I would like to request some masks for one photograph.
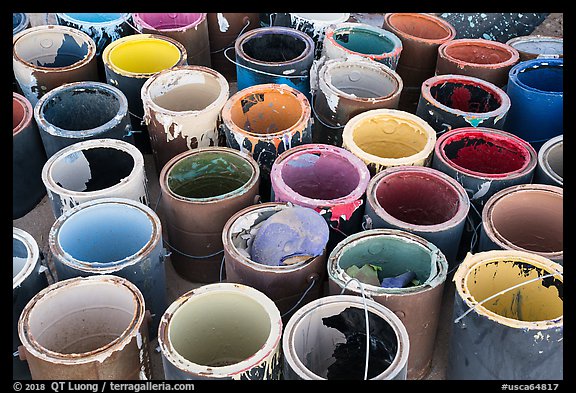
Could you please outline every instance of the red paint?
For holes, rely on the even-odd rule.
[[[344,220],[349,220],[352,215],[356,209],[362,205],[363,201],[361,200],[356,200],[351,203],[347,204],[335,205],[328,209],[331,213],[330,221],[334,221],[334,222],[338,223],[340,218]],[[314,209],[322,215],[322,212],[327,210],[326,208],[318,207]]]
[[[469,112],[471,95],[470,91],[464,87],[456,87],[453,92],[451,98],[451,108],[463,111],[464,112]]]

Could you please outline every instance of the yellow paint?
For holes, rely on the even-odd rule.
[[[553,273],[560,273],[553,278],[563,283],[562,266],[538,255],[526,252],[507,250],[494,250],[468,255],[458,269],[454,277],[458,294],[472,307],[483,300],[504,290],[537,277]],[[542,284],[543,280],[537,280],[506,292],[477,306],[475,311],[499,322],[514,327],[522,327],[539,328],[556,323],[562,323],[563,315],[563,301],[559,294],[557,287],[553,285],[547,287]],[[523,267],[518,264],[523,263]]]
[[[103,55],[104,61],[120,74],[130,73],[135,74],[153,74],[177,65],[181,60],[183,55],[180,49],[172,43],[166,40],[150,37],[149,35],[139,34],[138,35],[128,36],[115,41],[105,49]]]

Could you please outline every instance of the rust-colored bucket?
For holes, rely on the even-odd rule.
[[[238,211],[257,202],[260,177],[259,167],[254,159],[245,153],[226,147],[207,147],[184,152],[171,159],[162,169],[159,178],[161,192],[159,206],[164,225],[167,231],[169,246],[172,252],[170,258],[177,273],[187,280],[193,282],[213,283],[220,281],[220,271],[223,258],[222,231],[228,219]]]

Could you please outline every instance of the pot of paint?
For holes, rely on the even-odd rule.
[[[155,337],[160,318],[166,307],[166,282],[164,261],[166,254],[162,241],[162,228],[160,220],[154,211],[142,203],[128,199],[108,197],[85,202],[67,211],[56,219],[49,232],[48,244],[58,280],[64,280],[76,277],[111,275],[122,277],[130,281],[138,287],[146,302],[146,307],[152,314],[150,332],[151,338]]]
[[[65,26],[53,25],[40,25],[25,29],[13,36],[13,69],[15,78],[22,93],[34,107],[40,98],[49,91],[66,83],[81,81],[98,81],[98,73],[96,55],[96,46],[94,40],[85,33],[77,29]]]
[[[402,80],[398,74],[385,65],[363,59],[336,59],[326,61],[321,67],[317,77],[318,87],[312,92],[313,96],[312,106],[315,119],[313,137],[315,143],[322,143],[342,147],[342,134],[345,124],[353,117],[358,114],[369,110],[383,108],[397,109],[403,85]]]
[[[509,81],[506,91],[511,101],[511,107],[506,118],[504,129],[518,136],[532,144],[537,152],[547,140],[563,133],[563,58],[558,59],[537,59],[529,60],[519,63],[510,70]]]
[[[329,294],[347,293],[359,297],[363,295],[381,304],[397,316],[405,327],[410,341],[410,352],[407,363],[407,379],[422,379],[430,372],[444,287],[448,269],[446,258],[436,246],[425,239],[402,230],[384,229],[371,229],[349,236],[337,245],[330,254],[327,265],[328,273]],[[410,276],[411,280],[398,284],[403,279],[393,281],[399,275]]]
[[[328,26],[343,23],[349,20],[351,15],[350,13],[289,13],[289,27],[302,31],[308,35],[313,39],[315,46],[315,59],[319,59],[322,53],[323,45],[327,28]]]
[[[370,110],[354,116],[346,123],[343,133],[343,147],[350,151],[366,164],[372,176],[384,169],[392,166],[409,165],[430,166],[436,141],[436,131],[420,117],[404,111],[384,108]]]
[[[402,52],[396,70],[404,82],[404,87],[401,97],[399,108],[411,113],[415,113],[422,83],[435,74],[436,64],[439,46],[455,38],[457,32],[450,23],[437,16],[424,13],[385,13],[382,28],[395,34],[402,41]]]
[[[540,35],[526,35],[528,36],[513,37],[505,43],[519,51],[520,61],[525,61],[540,58],[563,58],[563,38],[561,37],[546,36]]]
[[[67,211],[84,202],[105,197],[115,197],[131,199],[148,205],[149,201],[146,176],[143,155],[136,147],[124,141],[113,139],[96,139],[76,143],[57,152],[48,159],[42,170],[41,177],[47,191],[53,214],[56,219]]]
[[[509,71],[514,65],[520,61],[520,56],[518,51],[512,46],[495,41],[480,38],[476,39],[456,39],[446,42],[439,47],[435,75],[444,75],[448,74],[465,75],[484,80],[502,88],[507,84]]]
[[[282,203],[269,202],[249,206],[234,214],[227,222],[222,232],[222,242],[224,246],[226,281],[247,285],[260,291],[270,298],[277,306],[285,322],[298,307],[323,296],[323,286],[326,276],[326,257],[325,248],[329,230],[324,219],[314,210]],[[263,255],[278,255],[281,251],[283,258],[264,260]],[[306,209],[308,213],[304,216],[291,212]],[[309,215],[317,215],[317,220],[311,220]],[[261,252],[262,247],[266,252]]]
[[[301,31],[292,28],[276,26],[272,27],[262,27],[245,32],[239,36],[235,43],[237,85],[238,91],[255,85],[271,83],[278,84],[285,84],[303,93],[306,97],[310,98],[310,71],[314,57],[314,42],[308,35]]]
[[[13,35],[15,35],[23,30],[31,27],[30,20],[29,16],[25,13],[13,13]]]
[[[144,153],[151,153],[150,140],[147,128],[142,124],[144,114],[143,103],[141,97],[141,89],[146,80],[158,72],[177,66],[186,65],[187,53],[185,47],[178,41],[166,36],[153,34],[135,34],[120,38],[110,43],[103,51],[102,58],[104,65],[107,83],[116,87],[124,93],[127,99],[132,126],[134,130],[139,130],[134,136],[136,146]]]
[[[328,295],[312,301],[295,312],[286,325],[282,340],[283,368],[283,379],[288,380],[406,380],[408,356],[412,349],[405,326],[395,314],[384,306],[371,299],[352,295]],[[370,345],[365,344],[369,335]]]
[[[237,81],[236,70],[236,66],[224,55],[224,51],[228,48],[234,48],[235,42],[240,35],[253,29],[260,27],[259,18],[260,13],[208,13],[207,17],[211,55],[211,68],[221,73],[231,83]]]
[[[25,306],[34,296],[48,285],[47,276],[42,272],[46,269],[42,264],[42,257],[37,243],[33,237],[27,232],[19,228],[13,227],[13,308],[13,349],[14,355],[12,365],[12,375],[14,379],[29,380],[31,379],[30,371],[27,365],[22,359],[18,358],[17,352],[21,343],[18,333],[18,320]]]
[[[65,280],[52,284],[35,295],[26,306],[22,313],[18,322],[18,333],[23,344],[22,348],[31,371],[33,380],[146,380],[151,378],[150,363],[148,349],[149,343],[145,301],[137,287],[127,279],[110,275],[79,277]]]
[[[471,202],[481,210],[488,199],[497,192],[503,189],[514,185],[531,183],[537,163],[537,154],[533,147],[525,141],[510,133],[500,130],[481,127],[466,127],[450,130],[439,137],[435,146],[432,167],[445,173],[459,182],[467,192]]]
[[[329,59],[342,58],[346,59],[359,57],[379,62],[387,66],[395,71],[400,58],[403,46],[400,38],[390,31],[378,27],[363,23],[353,22],[345,22],[327,27],[323,44],[322,55]]]
[[[537,254],[514,250],[496,250],[469,254],[459,267],[454,276],[456,290],[453,309],[453,323],[451,333],[446,378],[452,380],[462,379],[497,380],[550,380],[563,379],[563,267]]]
[[[227,283],[215,283],[199,287],[182,295],[169,306],[162,318],[158,338],[165,378],[169,380],[279,380],[281,373],[280,349],[283,324],[278,310],[273,301],[261,292],[247,285]]]
[[[367,197],[363,227],[365,229],[379,228],[396,229],[412,233],[426,239],[440,249],[448,262],[450,270],[457,265],[457,255],[470,205],[469,197],[464,189],[456,180],[444,173],[432,168],[420,166],[398,166],[388,168],[376,174],[369,182],[366,193]]]
[[[305,95],[295,88],[282,84],[263,84],[249,87],[239,91],[230,97],[222,109],[222,126],[226,139],[227,146],[251,155],[259,164],[261,176],[260,183],[260,194],[264,201],[268,201],[271,189],[270,178],[270,172],[275,159],[286,150],[312,142],[312,127],[311,106]]]
[[[493,195],[487,202],[482,212],[482,226],[480,236],[480,251],[503,249],[524,251],[540,255],[559,264],[563,265],[563,188],[554,186],[538,184],[521,184],[506,188]]]
[[[134,138],[131,134],[132,129],[128,109],[128,103],[125,95],[118,88],[102,82],[81,81],[62,85],[50,91],[42,97],[34,108],[34,115],[48,159],[61,150],[76,143],[86,140],[108,138],[134,143]]]
[[[493,84],[484,80],[470,76],[451,74],[431,77],[422,84],[421,93],[417,108],[416,115],[422,118],[436,130],[437,136],[452,129],[466,127],[481,127],[499,129],[504,127],[507,115],[511,107],[511,101],[505,91]]]
[[[535,174],[534,175],[533,183],[547,184],[556,186],[563,187],[563,134],[561,134],[548,140],[540,149],[538,152],[538,162]]]
[[[272,167],[271,173],[272,199],[277,202],[289,202],[296,205],[314,209],[324,217],[329,226],[330,234],[327,249],[327,255],[337,243],[346,237],[361,230],[361,223],[364,211],[365,193],[370,178],[370,174],[364,162],[346,149],[330,145],[320,144],[307,144],[300,146],[294,147],[279,155]]]
[[[13,139],[12,158],[13,200],[12,212],[13,219],[21,218],[33,210],[46,194],[46,190],[42,182],[40,175],[47,158],[33,113],[33,109],[27,98],[13,91]]]
[[[228,219],[239,210],[256,203],[258,196],[260,173],[257,163],[248,154],[226,147],[210,147],[186,151],[172,158],[163,168],[158,179],[161,192],[159,204],[168,236],[171,253],[170,259],[177,273],[183,278],[191,282],[213,283],[219,281],[223,256],[222,231]]]
[[[134,24],[140,33],[163,35],[178,41],[185,47],[187,55],[187,64],[211,67],[210,56],[210,44],[208,34],[207,13],[134,13],[133,18]]]
[[[142,87],[141,94],[144,110],[144,122],[147,127],[150,138],[151,147],[158,174],[166,163],[175,156],[185,151],[197,148],[224,145],[225,141],[220,142],[219,127],[221,120],[221,111],[229,96],[230,87],[223,75],[207,67],[190,65],[185,65],[161,71],[148,79]]]

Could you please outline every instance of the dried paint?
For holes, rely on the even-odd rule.
[[[350,13],[290,13],[290,27],[304,32],[314,40],[315,46],[315,59],[319,59],[321,55],[325,37],[325,33],[328,26],[345,22],[350,18]]]
[[[520,36],[514,37],[507,41],[506,44],[511,46],[519,52],[521,61],[524,61],[536,58],[563,58],[563,38],[559,37],[536,35],[528,35],[526,36]]]
[[[229,23],[222,13],[217,13],[217,19],[219,27],[219,30],[222,32],[227,32],[229,27],[230,27]]]

